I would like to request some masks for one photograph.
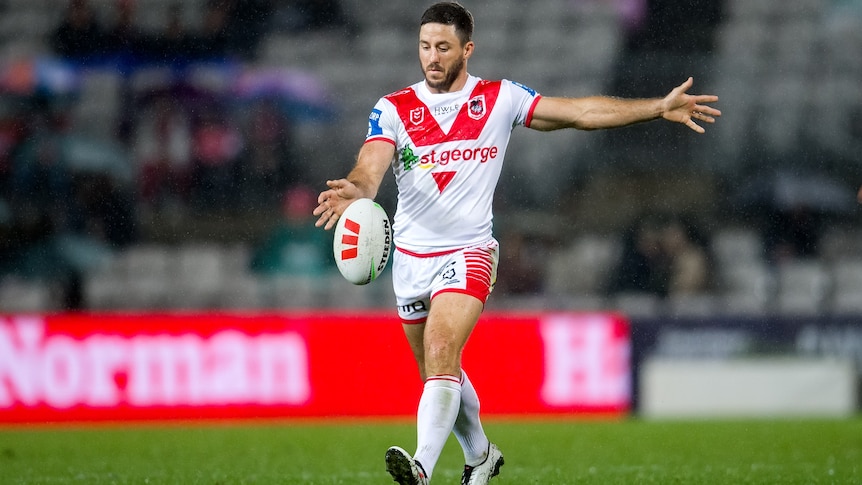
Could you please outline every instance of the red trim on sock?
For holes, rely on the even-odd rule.
[[[446,381],[461,384],[461,379],[457,376],[446,374],[442,374],[440,375],[429,376],[426,380],[426,383],[430,381]]]

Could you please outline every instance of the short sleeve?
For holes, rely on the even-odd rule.
[[[374,140],[386,141],[395,144],[397,135],[397,122],[398,120],[396,111],[393,105],[384,98],[380,98],[369,115],[368,122],[368,130],[366,136],[366,142]]]
[[[510,93],[515,114],[514,126],[523,125],[529,127],[536,104],[541,97],[538,92],[518,82],[508,80],[504,80],[503,83]]]

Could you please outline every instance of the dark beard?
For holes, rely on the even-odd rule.
[[[449,92],[452,85],[464,68],[464,61],[462,57],[446,74],[443,80],[435,82],[428,79],[427,74],[426,75],[426,83],[430,88],[444,92]]]

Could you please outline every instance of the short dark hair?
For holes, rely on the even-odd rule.
[[[472,14],[464,7],[456,2],[439,2],[426,9],[421,18],[420,26],[430,23],[437,23],[454,26],[457,34],[463,45],[472,40],[474,22]]]

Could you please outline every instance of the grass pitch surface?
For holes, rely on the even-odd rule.
[[[415,429],[410,422],[335,421],[331,423],[285,422],[74,427],[0,428],[0,484],[176,484],[180,485],[279,484],[391,484],[382,459],[388,446],[399,445],[411,452],[415,446]],[[506,464],[492,485],[557,484],[862,484],[862,419],[841,420],[662,421],[646,422],[637,420],[607,421],[549,420],[539,421],[504,421],[488,419],[485,428],[506,456]],[[455,438],[449,440],[434,475],[433,484],[458,484],[463,460]]]

